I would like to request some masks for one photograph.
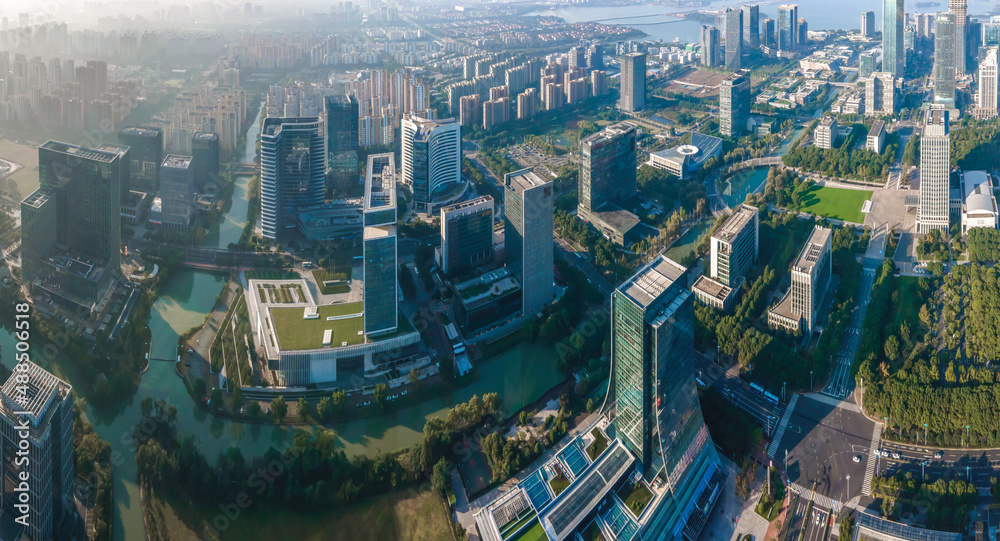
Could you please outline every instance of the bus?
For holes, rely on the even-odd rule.
[[[764,391],[764,397],[769,401],[777,405],[779,401],[778,397],[770,392]]]
[[[750,383],[750,388],[756,392],[759,393],[763,394],[765,392],[763,388],[759,385],[755,383]]]

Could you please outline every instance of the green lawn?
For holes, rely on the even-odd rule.
[[[285,280],[298,279],[302,278],[299,274],[293,271],[283,270],[277,270],[272,269],[268,270],[256,270],[245,272],[247,280],[257,279],[260,280]]]
[[[857,190],[836,188],[813,186],[803,194],[802,203],[798,210],[820,216],[847,221],[860,224],[864,222],[865,214],[860,211],[864,202],[871,199],[873,191],[865,190]]]
[[[776,499],[772,504],[763,502],[759,500],[755,510],[757,514],[769,522],[774,520],[778,516],[782,509],[783,505],[783,499]]]
[[[508,537],[513,534],[529,522],[536,520],[537,514],[530,511],[518,520],[508,523],[501,528],[501,537],[504,538]]]
[[[592,461],[596,460],[599,455],[607,448],[607,439],[596,427],[591,433],[595,439],[587,448],[586,451],[591,460]]]
[[[919,287],[919,278],[903,276],[898,279],[899,289],[899,302],[894,305],[894,320],[893,327],[898,328],[904,321],[909,325],[911,332],[915,332],[920,324],[918,315],[921,306],[925,301],[924,294]]]
[[[638,517],[654,496],[649,489],[639,481],[635,486],[625,485],[619,490],[618,495],[632,512]]]
[[[535,519],[531,528],[524,530],[521,535],[511,539],[511,541],[547,541],[548,539],[541,524]]]
[[[317,349],[322,347],[323,335],[326,329],[334,330],[330,346],[339,347],[345,340],[349,346],[363,342],[363,336],[357,333],[364,329],[363,303],[344,304],[323,306],[318,308],[319,319],[303,320],[304,308],[271,308],[272,319],[281,348],[285,350],[296,350]],[[327,322],[326,317],[350,315],[357,314],[356,316]]]

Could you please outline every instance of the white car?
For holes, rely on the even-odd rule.
[[[934,454],[934,458],[937,459],[941,459],[943,455],[942,454],[940,451]]]
[[[860,463],[862,460],[862,456],[860,455],[855,455],[853,459],[855,463]]]
[[[892,454],[892,458],[895,459],[900,459],[900,454],[896,452],[893,452]]]

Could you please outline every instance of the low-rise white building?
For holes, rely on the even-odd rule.
[[[876,120],[873,124],[866,138],[866,149],[879,154],[883,151],[885,142],[885,133],[884,122],[880,120]]]
[[[962,177],[964,189],[964,199],[962,205],[961,216],[962,234],[966,234],[970,229],[979,227],[996,229],[998,225],[998,209],[990,175],[984,171],[968,171],[963,173]]]

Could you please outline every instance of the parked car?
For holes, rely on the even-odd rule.
[[[853,459],[855,463],[860,463],[862,460],[862,455],[855,455]]]
[[[893,452],[892,454],[892,458],[895,459],[900,459],[900,454],[896,452]]]

